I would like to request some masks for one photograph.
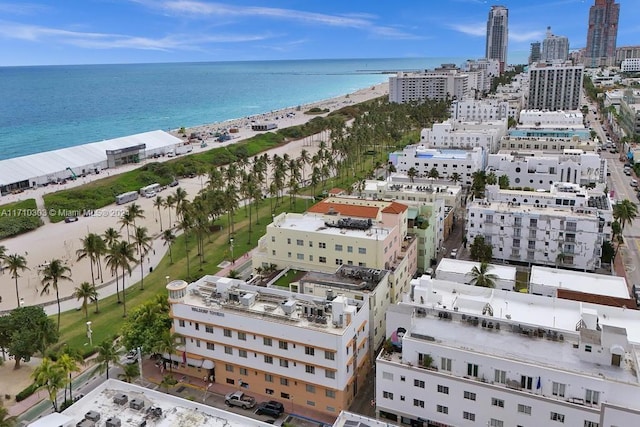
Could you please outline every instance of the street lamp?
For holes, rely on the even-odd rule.
[[[234,253],[234,238],[230,238],[230,248],[232,259],[232,264],[236,263],[235,262]]]
[[[91,326],[92,322],[91,321],[87,321],[86,323],[87,327],[87,338],[88,336],[90,346],[92,347],[92,331]]]

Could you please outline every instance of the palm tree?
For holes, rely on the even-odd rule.
[[[175,192],[174,194],[174,198],[176,206],[176,215],[180,217],[181,217],[184,209],[183,205],[184,205],[187,200],[187,192],[182,187],[178,187]]]
[[[1,405],[0,406],[0,427],[15,427],[17,423],[17,418],[14,416],[9,416],[9,414],[8,409]]]
[[[161,209],[164,205],[166,201],[162,198],[163,197],[159,195],[154,199],[153,206],[158,209],[158,214],[160,225],[160,230],[162,233],[163,229],[161,214]]]
[[[180,221],[180,227],[183,231],[187,264],[187,278],[191,277],[190,276],[190,263],[188,241],[188,235],[189,231],[193,226],[193,221],[190,214],[187,210],[183,212],[182,217]]]
[[[120,358],[122,353],[122,351],[114,345],[114,342],[109,339],[105,339],[97,348],[97,356],[95,360],[97,365],[96,370],[101,374],[106,372],[107,376],[107,381],[109,378],[109,371],[110,365],[119,365]]]
[[[495,283],[498,278],[498,276],[492,273],[488,273],[489,269],[494,268],[486,262],[481,262],[479,269],[478,266],[474,266],[471,271],[467,274],[471,276],[470,284],[475,286],[491,288],[495,288]]]
[[[440,175],[437,169],[438,168],[432,167],[428,173],[428,178],[437,179],[441,178],[440,177]]]
[[[104,239],[104,242],[107,247],[111,247],[114,243],[120,239],[121,235],[117,230],[112,227],[108,227],[105,231],[103,235]]]
[[[44,357],[39,365],[32,373],[32,377],[37,385],[40,387],[45,387],[47,391],[54,410],[56,413],[58,411],[57,400],[57,395],[60,388],[65,387],[66,375],[59,366],[47,357]]]
[[[169,225],[167,227],[172,228],[171,214],[171,210],[175,205],[176,201],[173,195],[168,195],[165,200],[164,205],[165,209],[166,207],[168,211]]]
[[[133,226],[135,227],[136,225],[136,219],[143,219],[145,218],[143,209],[141,209],[141,206],[135,203],[133,203],[127,207],[126,213],[131,217]]]
[[[77,261],[87,258],[90,260],[90,268],[92,283],[95,287],[94,266],[97,262],[104,251],[104,242],[100,236],[94,233],[90,233],[81,240],[82,247],[76,251]]]
[[[181,336],[177,333],[173,333],[169,330],[165,330],[161,337],[158,340],[153,348],[154,352],[162,354],[168,354],[169,360],[170,361],[169,368],[172,374],[172,355],[176,353],[178,345],[180,345],[177,341],[181,340]]]
[[[125,273],[127,272],[131,273],[131,264],[135,262],[134,249],[133,245],[125,241],[121,241],[115,243],[110,249],[107,255],[107,264],[116,275],[116,282],[118,281],[117,274],[118,268],[122,269],[122,292],[123,316],[126,317],[126,298],[125,277]],[[118,295],[118,301],[120,302],[119,293]],[[118,285],[116,289],[118,293]]]
[[[459,173],[457,172],[455,172],[451,174],[450,178],[449,178],[451,182],[453,182],[454,185],[461,181],[462,179]]]
[[[613,207],[613,216],[620,224],[622,230],[624,230],[625,226],[627,223],[631,224],[636,217],[638,213],[638,209],[637,205],[632,202],[628,199],[626,199],[617,203]]]
[[[144,288],[143,282],[144,276],[143,263],[145,255],[151,247],[152,238],[148,236],[146,227],[136,227],[134,231],[134,244],[136,244],[138,248],[138,252],[140,257],[141,279],[141,290],[145,289]]]
[[[418,174],[418,171],[413,167],[412,167],[407,171],[407,175],[412,183],[413,183],[415,178]]]
[[[52,259],[45,267],[42,272],[43,275],[42,280],[43,288],[40,294],[49,294],[51,288],[55,289],[58,312],[58,322],[57,327],[58,333],[60,326],[60,317],[61,313],[59,291],[58,282],[62,280],[72,281],[71,278],[71,269],[67,266],[59,259]]]
[[[88,320],[88,302],[91,300],[97,300],[98,294],[95,286],[90,283],[85,281],[75,288],[72,296],[78,300],[82,299],[83,301],[81,307],[86,319]]]
[[[118,223],[122,225],[120,226],[120,230],[122,230],[122,228],[126,227],[127,235],[127,241],[130,242],[130,239],[129,226],[133,224],[134,222],[134,218],[132,214],[129,210],[126,210],[120,218],[118,222]]]
[[[140,375],[139,366],[135,362],[130,364],[126,364],[122,366],[123,372],[118,374],[118,378],[125,382],[130,383],[136,378]]]
[[[490,173],[486,175],[486,184],[489,185],[494,185],[498,182],[498,178],[495,172],[490,172]]]
[[[81,356],[75,356],[68,353],[64,353],[57,359],[56,365],[66,374],[64,375],[69,377],[66,383],[69,387],[69,400],[73,401],[72,392],[72,372],[77,372],[80,370],[78,364],[78,357],[81,361]],[[67,401],[66,394],[66,386],[65,389],[65,402]]]
[[[24,256],[17,254],[10,254],[12,255],[3,256],[2,259],[5,263],[12,277],[15,281],[15,286],[18,308],[20,307],[20,301],[18,283],[18,279],[20,276],[19,271],[28,270],[26,258]]]
[[[172,245],[173,243],[176,239],[176,237],[171,230],[172,229],[166,229],[168,230],[164,230],[162,237],[164,241],[164,245],[168,245],[170,260],[171,264],[173,264],[172,253]]]

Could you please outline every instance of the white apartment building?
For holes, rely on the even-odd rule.
[[[497,152],[501,138],[507,134],[507,118],[500,120],[478,122],[462,121],[458,121],[450,119],[445,122],[433,124],[431,129],[427,128],[421,130],[421,143],[431,148],[438,149],[464,149],[468,150],[477,147],[481,147],[488,153],[492,153]]]
[[[640,71],[640,58],[627,58],[629,59],[624,59],[621,63],[621,71],[624,72],[636,72]]]
[[[417,243],[415,238],[408,234],[407,206],[396,202],[343,197],[330,197],[312,206],[305,214],[283,213],[275,217],[267,227],[265,235],[259,239],[258,245],[253,254],[253,269],[272,265],[281,270],[288,268],[309,271],[313,270],[328,273],[334,272],[343,264],[391,271],[391,280],[394,292],[390,297],[392,302],[401,293],[407,291],[409,282],[417,268]]]
[[[414,101],[420,101],[428,99],[435,100],[458,99],[464,99],[470,95],[469,78],[467,74],[455,69],[442,69],[432,71],[406,73],[408,72],[400,72],[395,76],[389,77],[389,102],[402,103]]]
[[[398,173],[391,173],[387,179],[383,181],[377,180],[366,180],[362,192],[363,197],[378,199],[390,199],[395,200],[403,204],[411,205],[411,202],[416,202],[420,204],[434,204],[439,201],[443,201],[445,206],[449,206],[455,209],[462,207],[462,188],[460,184],[446,183],[439,182],[432,179],[420,177],[415,177],[412,181],[406,174]]]
[[[575,150],[581,150],[585,152],[595,152],[597,149],[597,142],[588,138],[589,131],[580,132],[572,131],[557,131],[553,130],[547,131],[537,129],[525,130],[520,130],[516,129],[517,132],[512,131],[500,140],[500,150],[521,151],[528,151],[533,150],[540,151],[561,153],[568,149]]]
[[[600,266],[601,247],[603,242],[611,237],[612,208],[608,196],[603,193],[602,186],[595,190],[589,190],[576,184],[554,183],[549,192],[535,191],[502,190],[496,185],[487,186],[485,198],[472,201],[468,206],[467,215],[467,240],[472,243],[476,236],[483,236],[486,242],[494,245],[493,258],[501,260],[555,266],[561,266],[572,269],[592,271]]]
[[[469,150],[443,149],[428,148],[424,145],[408,145],[401,152],[397,152],[390,154],[389,159],[399,173],[408,174],[409,170],[413,169],[417,171],[417,175],[421,177],[427,177],[431,170],[434,169],[438,172],[438,176],[444,179],[449,179],[453,173],[458,173],[462,185],[470,185],[472,181],[472,174],[477,171],[484,170],[486,163],[486,150],[482,147],[474,147]]]
[[[456,100],[451,103],[450,112],[450,119],[458,121],[467,121],[471,122],[480,121],[478,122],[508,119],[510,110],[508,101],[501,101],[493,99],[484,99],[480,100],[472,99],[465,99],[463,100]]]
[[[387,333],[399,341],[395,351],[382,351],[376,361],[376,410],[379,418],[403,425],[420,426],[489,426],[496,427],[519,426],[620,427],[640,424],[639,377],[640,311],[545,297],[434,280],[423,276],[415,281],[414,296],[391,308],[387,314]]]
[[[552,110],[579,110],[581,106],[581,102],[582,85],[584,65],[573,65],[569,62],[566,63],[540,62],[531,65],[529,71],[529,87],[527,108],[531,109]]]
[[[569,41],[567,37],[552,34],[551,27],[547,27],[546,36],[542,44],[542,61],[567,61],[569,54]]]
[[[480,58],[482,59],[467,60],[461,65],[461,69],[465,72],[482,70],[486,72],[489,77],[496,77],[500,75],[500,61],[496,59],[490,59]]]
[[[434,278],[441,280],[454,282],[462,284],[468,284],[472,278],[469,274],[474,267],[480,268],[480,263],[478,262],[455,259],[446,257],[441,259],[436,269]],[[489,264],[489,268],[488,272],[496,276],[495,283],[495,288],[510,291],[515,289],[516,281],[516,268],[512,266],[496,264]]]
[[[556,111],[534,110],[521,110],[518,121],[518,129],[535,128],[564,129],[585,129],[583,113],[579,111],[564,111],[560,110]]]
[[[369,300],[356,301],[337,294],[332,300],[289,292],[285,290],[248,285],[238,280],[214,276],[205,276],[191,284],[178,280],[168,283],[172,331],[183,337],[183,345],[177,349],[182,355],[171,355],[178,372],[187,372],[194,376],[208,375],[210,381],[248,389],[253,396],[263,399],[290,400],[294,397],[296,404],[323,413],[336,415],[350,404],[354,396],[354,391],[364,380],[369,371]]]
[[[555,182],[564,182],[578,184],[582,186],[600,183],[606,183],[607,161],[594,152],[588,152],[578,149],[565,149],[561,153],[530,150],[517,151],[503,150],[496,154],[489,154],[486,171],[488,173],[494,172],[499,178],[504,175],[508,177],[510,187],[526,187],[538,190],[546,190]]]

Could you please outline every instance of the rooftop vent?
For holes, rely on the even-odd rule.
[[[106,420],[106,422],[105,427],[121,427],[121,422],[119,418],[115,417],[111,417]]]
[[[96,422],[100,419],[100,413],[97,412],[92,410],[85,414],[85,419],[87,419]]]
[[[114,397],[113,402],[119,405],[123,405],[127,403],[128,399],[127,395],[123,394],[118,394]]]
[[[129,404],[129,407],[135,410],[141,410],[145,405],[143,400],[139,399],[135,398],[137,399],[132,399]]]
[[[77,423],[76,426],[77,427],[95,427],[96,423],[94,421],[86,419],[83,419],[83,420]]]

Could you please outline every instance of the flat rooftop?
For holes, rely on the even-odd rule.
[[[630,297],[626,279],[622,277],[573,271],[536,266],[531,267],[530,283],[574,291],[598,295],[602,295],[626,299]]]
[[[243,281],[217,276],[207,275],[188,285],[186,294],[183,300],[186,305],[198,308],[202,311],[229,312],[243,316],[254,317],[288,325],[336,335],[342,335],[348,325],[334,326],[331,306],[339,297],[331,301],[323,297],[293,293],[287,290],[275,288],[268,288],[245,284]],[[345,299],[348,306],[355,306],[358,311],[362,304],[355,300]],[[310,316],[312,307],[316,313],[320,309],[322,315]]]
[[[498,212],[504,212],[529,214],[536,213],[542,215],[551,215],[557,217],[575,217],[588,218],[598,220],[597,209],[594,207],[577,207],[553,205],[546,207],[516,203],[497,201],[488,201],[478,200],[470,203],[468,208],[479,208],[483,207]],[[535,197],[536,192],[532,192],[531,197]],[[547,195],[550,193],[542,193]]]
[[[372,240],[377,240],[386,238],[393,229],[383,226],[378,223],[374,222],[370,228],[366,230],[350,229],[346,228],[332,227],[326,225],[327,217],[323,214],[306,213],[302,214],[288,213],[288,214],[277,217],[275,221],[271,226],[284,229],[295,230],[305,232],[312,232],[330,236],[344,236],[361,239]]]
[[[266,427],[270,424],[233,413],[132,384],[112,379],[108,379],[84,397],[64,411],[63,414],[72,418],[75,424],[83,420],[86,413],[90,411],[94,411],[101,415],[98,425],[104,425],[105,420],[114,417],[120,420],[122,426],[140,426],[144,420],[149,425],[160,427],[191,426],[232,427]],[[127,402],[121,405],[114,402],[114,398],[120,395],[127,395]],[[145,405],[140,409],[134,409],[130,407],[130,402],[135,399]],[[149,408],[160,408],[156,412]]]
[[[327,273],[312,271],[305,272],[304,276],[298,280],[302,283],[309,283],[328,286],[336,288],[354,291],[373,291],[383,278],[391,272],[387,270],[375,269],[350,265],[343,265],[334,273]]]
[[[463,274],[467,274],[475,267],[480,268],[480,263],[478,262],[454,259],[444,257],[446,258],[442,258],[436,269],[436,276],[438,272],[449,272]],[[499,279],[515,281],[517,268],[511,266],[495,264],[489,264],[491,268],[489,270],[489,274],[495,274]]]

